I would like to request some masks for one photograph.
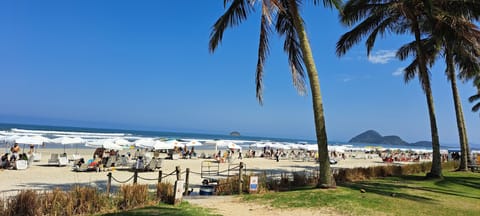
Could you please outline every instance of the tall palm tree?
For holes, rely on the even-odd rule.
[[[456,75],[456,67],[459,71],[459,77],[463,80],[467,80],[477,76],[480,72],[479,58],[480,54],[480,32],[472,20],[478,20],[480,13],[480,2],[470,0],[464,1],[436,0],[430,5],[429,18],[433,24],[433,28],[429,40],[437,40],[441,47],[441,51],[446,63],[446,74],[451,86],[454,103],[461,153],[460,167],[457,169],[461,171],[466,171],[469,160],[469,150],[468,139],[460,96],[457,88]],[[432,58],[436,57],[435,53]]]
[[[264,103],[262,95],[263,67],[269,51],[269,37],[271,33],[271,27],[274,26],[276,32],[280,35],[285,37],[284,50],[287,54],[294,85],[300,93],[305,93],[304,76],[304,68],[306,69],[311,90],[317,141],[319,151],[320,169],[320,174],[318,187],[329,188],[334,186],[334,181],[331,173],[329,161],[327,138],[322,100],[318,75],[312,52],[310,46],[305,28],[303,19],[299,11],[302,1],[296,0],[224,0],[225,13],[215,22],[210,36],[209,49],[213,53],[222,39],[224,31],[229,27],[236,26],[246,19],[255,8],[257,2],[260,2],[261,6],[260,39],[258,53],[258,59],[256,71],[256,95],[260,104]],[[333,7],[340,8],[341,0],[313,0],[314,6],[322,3],[326,7]]]
[[[376,38],[379,34],[383,35],[387,32],[392,32],[398,34],[410,33],[414,35],[415,41],[415,50],[413,50],[414,60],[405,70],[405,81],[409,81],[417,75],[426,97],[430,122],[433,155],[432,162],[432,167],[427,177],[438,178],[442,176],[441,160],[439,139],[432,92],[430,82],[430,73],[428,69],[428,65],[427,46],[422,36],[428,33],[429,25],[428,14],[425,9],[423,1],[417,0],[407,0],[403,1],[397,0],[386,0],[382,1],[374,0],[351,0],[346,3],[341,17],[341,21],[346,24],[351,26],[359,22],[353,29],[343,35],[337,43],[337,55],[344,55],[352,46],[360,41],[363,37],[367,37],[366,43],[367,49],[367,54],[369,55],[375,43]]]
[[[463,171],[467,171],[468,169],[469,150],[468,139],[460,96],[457,88],[455,68],[459,68],[461,77],[472,77],[468,74],[476,73],[476,74],[480,73],[480,66],[478,60],[480,53],[480,48],[471,47],[476,45],[476,40],[480,39],[480,34],[476,28],[471,22],[464,20],[467,25],[467,29],[463,29],[458,25],[454,25],[455,29],[449,29],[449,27],[434,32],[434,34],[441,32],[445,33],[443,40],[443,49],[446,65],[446,73],[447,77],[450,82],[454,101],[455,111],[457,122],[457,126],[459,133],[461,156],[460,165],[458,170]],[[473,44],[469,41],[475,41]],[[469,24],[473,25],[471,28]],[[471,34],[473,30],[475,33]]]

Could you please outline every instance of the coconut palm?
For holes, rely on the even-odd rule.
[[[471,21],[479,18],[480,12],[480,2],[476,1],[462,1],[438,0],[429,5],[429,17],[433,27],[429,40],[435,41],[440,44],[441,53],[445,60],[447,78],[450,82],[451,86],[459,135],[461,154],[460,166],[458,170],[466,171],[469,158],[469,150],[468,139],[460,96],[457,87],[456,67],[459,69],[459,77],[463,80],[467,80],[477,76],[480,72],[479,58],[480,54],[480,33],[476,25]],[[434,60],[437,54],[432,54],[431,58]]]
[[[224,31],[229,27],[236,26],[246,19],[254,10],[259,2],[261,6],[260,39],[258,53],[258,59],[256,71],[256,95],[260,104],[264,103],[262,95],[263,67],[269,51],[269,37],[272,32],[272,26],[277,33],[285,38],[284,46],[284,50],[287,54],[294,85],[300,93],[306,93],[304,69],[306,69],[312,96],[317,143],[319,151],[320,168],[319,187],[328,188],[333,186],[334,182],[331,174],[327,144],[327,138],[322,100],[318,75],[316,67],[304,25],[304,21],[298,9],[304,1],[296,0],[224,0],[225,12],[215,23],[210,37],[209,48],[210,52],[214,52],[218,45],[222,41]],[[314,5],[322,4],[326,7],[333,7],[340,8],[341,0],[313,0]]]
[[[387,0],[383,1],[373,0],[351,0],[346,3],[340,20],[347,25],[352,26],[358,23],[353,29],[343,35],[337,43],[337,55],[342,56],[354,45],[359,42],[362,38],[366,37],[367,54],[369,55],[374,45],[378,35],[383,35],[387,32],[399,34],[410,33],[414,35],[415,41],[415,49],[408,53],[414,55],[414,60],[409,66],[405,68],[404,75],[405,81],[409,81],[418,75],[421,86],[425,94],[427,102],[430,122],[433,155],[432,162],[432,167],[427,176],[437,178],[442,176],[441,160],[439,139],[432,92],[430,84],[430,73],[428,69],[429,60],[427,54],[427,48],[437,49],[433,47],[426,46],[426,42],[422,36],[426,34],[431,27],[429,25],[428,14],[425,10],[423,1],[415,0],[408,0],[404,1],[394,0]]]
[[[461,156],[460,165],[458,170],[467,171],[469,150],[468,139],[463,112],[460,96],[457,88],[455,67],[459,69],[459,74],[461,78],[468,78],[473,76],[472,74],[480,74],[480,66],[477,58],[480,56],[480,47],[474,47],[478,44],[480,37],[480,33],[474,24],[467,20],[459,21],[457,20],[458,23],[465,22],[466,29],[459,25],[453,25],[456,29],[452,29],[446,25],[443,26],[447,28],[435,28],[434,34],[440,34],[444,33],[443,44],[443,54],[446,64],[446,71],[447,79],[450,81],[454,103],[460,142]],[[474,40],[474,44],[470,42]],[[439,24],[435,26],[442,26]]]

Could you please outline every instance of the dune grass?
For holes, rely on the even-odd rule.
[[[424,180],[424,174],[378,179],[339,185],[336,190],[329,190],[311,189],[307,188],[294,191],[243,196],[245,201],[267,204],[277,208],[318,208],[321,212],[321,208],[335,209],[337,212],[348,215],[477,215],[480,211],[480,173],[458,172],[449,172],[445,171],[443,180]],[[367,192],[361,194],[362,189]]]
[[[184,202],[177,206],[165,204],[161,204],[153,206],[150,206],[142,208],[116,213],[103,214],[103,216],[155,216],[159,215],[182,216],[213,216],[217,214],[211,214],[208,209],[197,207],[191,205],[186,202]]]

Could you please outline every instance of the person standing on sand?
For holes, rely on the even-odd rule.
[[[12,160],[14,161],[19,158],[20,146],[19,148],[18,143],[15,143],[13,147],[11,147],[12,156],[10,160],[12,161]]]
[[[276,161],[279,162],[279,155],[280,153],[278,149],[277,148],[275,155]]]

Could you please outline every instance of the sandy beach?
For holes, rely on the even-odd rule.
[[[120,168],[97,172],[78,172],[72,171],[72,161],[69,165],[61,167],[53,166],[48,166],[48,161],[51,153],[63,153],[65,149],[48,149],[38,149],[37,152],[42,154],[42,159],[38,162],[34,162],[32,166],[25,170],[8,170],[0,169],[0,191],[5,195],[15,193],[19,190],[29,189],[42,190],[48,190],[56,188],[68,189],[73,186],[78,185],[86,185],[98,187],[102,190],[106,187],[107,177],[108,172],[112,172],[113,177],[120,181],[124,181],[133,176],[133,172],[125,168]],[[231,163],[219,163],[219,170],[222,171],[235,166],[241,161],[246,165],[247,173],[262,171],[272,172],[313,170],[318,168],[318,164],[314,162],[306,162],[299,160],[281,160],[277,163],[275,160],[263,158],[245,158],[241,160],[236,159]],[[182,159],[174,160],[164,159],[161,169],[164,175],[168,174],[174,171],[176,166],[180,166],[183,173],[186,168],[190,168],[190,186],[194,188],[194,192],[198,192],[198,188],[202,181],[200,174],[202,161],[212,161],[210,165],[215,166],[218,164],[211,159]],[[345,168],[384,165],[381,159],[377,157],[367,159],[363,153],[355,153],[357,158],[348,158],[344,160],[339,160],[337,164],[331,166],[335,168]],[[147,181],[142,179],[153,179],[158,178],[158,170],[151,172],[143,172],[139,173],[138,183],[155,185],[156,180],[151,180]],[[67,155],[71,155],[76,152],[87,160],[91,158],[95,149],[76,149],[66,148]],[[175,179],[175,175],[165,178],[165,180],[173,183]],[[199,155],[203,152],[210,155],[213,151],[198,151]],[[134,150],[123,150],[120,154],[124,154],[129,151],[133,153]],[[114,181],[111,183],[114,187],[120,184]]]

